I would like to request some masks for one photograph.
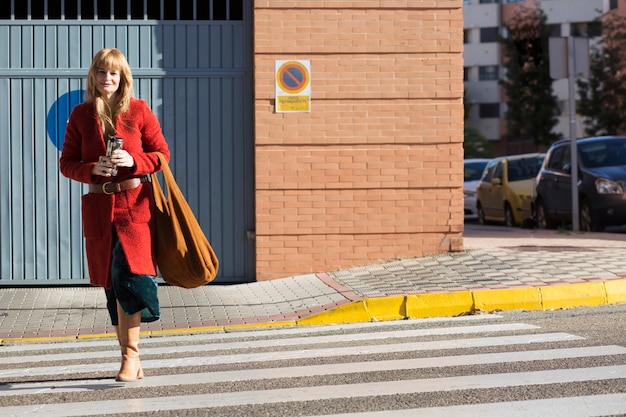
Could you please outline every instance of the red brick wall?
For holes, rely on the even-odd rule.
[[[462,173],[463,153],[462,0],[355,1],[255,0],[255,67],[256,269],[259,280],[340,269],[392,259],[420,256],[462,249],[463,214]],[[311,63],[311,113],[274,113],[275,60],[309,59]]]

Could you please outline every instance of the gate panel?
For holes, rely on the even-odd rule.
[[[111,20],[0,20],[0,285],[87,284],[88,278],[81,224],[80,198],[87,187],[62,177],[58,169],[59,149],[67,118],[76,98],[85,88],[85,79],[93,54],[104,46],[114,46],[126,53],[135,77],[135,95],[147,101],[161,122],[165,136],[172,151],[171,165],[178,182],[221,261],[220,274],[215,282],[245,282],[254,280],[254,245],[246,237],[247,230],[254,229],[254,180],[253,176],[252,97],[249,45],[250,27],[245,21]]]

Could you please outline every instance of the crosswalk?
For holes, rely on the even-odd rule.
[[[141,339],[141,356],[146,378],[133,383],[117,383],[113,378],[119,365],[119,351],[114,340],[86,340],[67,342],[19,344],[0,346],[0,416],[107,416],[111,415],[192,416],[315,416],[319,417],[444,416],[589,416],[626,414],[626,346],[597,345],[576,334],[547,331],[535,325],[506,322],[495,314],[466,317],[312,327],[152,337]]]

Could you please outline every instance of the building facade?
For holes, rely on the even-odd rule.
[[[477,130],[495,145],[497,154],[502,155],[538,151],[531,142],[526,143],[507,136],[502,118],[507,108],[498,81],[504,78],[502,48],[498,41],[498,35],[503,33],[503,27],[523,1],[517,0],[464,0],[463,5],[464,27],[464,82],[467,93],[467,99],[472,106],[466,123]],[[542,0],[538,3],[545,13],[552,37],[587,36],[591,43],[599,41],[601,28],[598,20],[604,12],[619,7],[619,0]],[[561,113],[555,131],[566,137],[570,137],[569,100],[568,79],[558,79],[553,84],[553,90],[559,101]],[[584,131],[581,118],[577,116],[576,125],[577,137],[582,137]]]
[[[319,271],[335,270],[393,258],[418,256],[461,249],[463,224],[462,169],[463,91],[462,76],[462,3],[454,0],[422,1],[348,1],[337,2],[270,0],[255,2],[255,130],[257,279],[263,279]],[[312,101],[310,113],[282,114],[274,112],[274,62],[278,59],[311,59]]]
[[[172,169],[222,263],[217,282],[247,282],[351,267],[391,259],[426,255],[462,249],[463,214],[462,179],[463,139],[462,0],[347,1],[287,0],[110,0],[9,0],[0,4],[0,78],[0,285],[81,284],[88,282],[80,218],[80,197],[86,188],[58,175],[58,159],[67,115],[81,99],[92,54],[104,46],[117,47],[126,54],[136,79],[137,95],[148,102],[159,118],[172,152]],[[310,111],[276,112],[276,62],[281,60],[310,61]]]

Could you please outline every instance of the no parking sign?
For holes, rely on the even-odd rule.
[[[310,60],[277,60],[275,63],[276,79],[276,112],[306,112],[310,111]]]

